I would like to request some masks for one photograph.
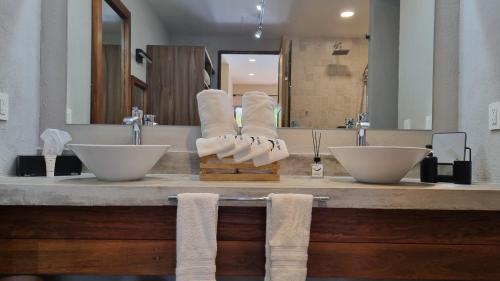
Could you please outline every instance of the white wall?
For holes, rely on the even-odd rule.
[[[434,53],[435,8],[435,0],[401,0],[400,5],[400,33],[399,62],[399,83],[398,106],[398,128],[403,129],[432,129],[432,120],[426,123],[426,119],[432,116]],[[405,120],[409,120],[412,124],[409,128],[404,126]]]
[[[500,0],[461,0],[460,34],[460,73],[459,96],[459,129],[468,133],[468,144],[473,150],[473,159],[474,179],[483,181],[500,182],[500,131],[492,132],[488,131],[488,103],[500,101],[500,34],[498,30],[500,26],[500,18],[498,14],[500,10]]]
[[[70,110],[67,110],[67,123],[78,124],[90,124],[90,106],[91,58],[91,0],[67,0],[67,41],[68,46],[67,61],[68,76],[67,89],[68,93],[67,105]],[[122,0],[131,13],[131,74],[146,82],[146,77],[147,63],[139,64],[135,61],[135,49],[139,48],[146,51],[148,45],[166,45],[169,41],[169,34],[162,22],[155,12],[146,1],[130,0]]]
[[[443,132],[458,131],[458,100],[459,72],[459,24],[460,0],[436,0],[435,34],[434,67],[433,96],[433,130]]]
[[[40,73],[40,40],[41,18],[41,2],[28,0],[0,0],[0,92],[8,93],[10,100],[10,116],[8,121],[0,121],[0,175],[14,173],[14,160],[17,154],[29,154],[34,153],[38,144],[39,91]]]
[[[370,28],[369,55],[369,76],[367,88],[368,94],[368,110],[370,121],[373,127],[384,129],[397,129],[398,101],[398,95],[399,51],[399,33],[400,11],[400,0],[372,0],[370,3]]]
[[[122,0],[130,11],[132,16],[131,43],[131,53],[132,57],[131,74],[146,82],[146,73],[147,63],[139,64],[135,61],[135,49],[138,48],[145,50],[147,45],[165,45],[169,43],[169,34],[156,12],[143,0]]]
[[[91,52],[92,34],[91,30],[92,20],[92,8],[91,1],[73,0],[67,0],[68,7],[67,36],[68,40],[67,71],[67,87],[68,97],[67,102],[66,123],[90,123],[91,103]]]

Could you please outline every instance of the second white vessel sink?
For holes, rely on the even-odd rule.
[[[430,149],[411,147],[370,146],[361,146],[357,147],[328,147],[333,155],[347,171],[353,177],[359,182],[381,184],[394,184],[400,182],[413,167],[424,159],[426,155],[430,153]]]
[[[98,179],[106,181],[129,181],[142,179],[146,174],[167,151],[171,145],[103,145],[81,144],[70,144],[68,145],[91,172],[95,174]]]

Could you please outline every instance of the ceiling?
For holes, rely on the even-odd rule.
[[[283,35],[288,36],[313,37],[362,37],[368,32],[369,24],[369,0],[266,0],[264,20],[264,33],[262,38],[274,39],[279,38]],[[226,36],[253,34],[258,24],[258,13],[256,7],[258,0],[147,0],[164,22],[169,32],[175,34]],[[340,13],[345,10],[351,10],[355,12],[354,17],[346,19],[340,17]]]
[[[278,84],[279,59],[279,55],[264,55],[260,54],[256,55],[244,54],[222,54],[222,61],[228,63],[233,84],[248,84],[271,85]],[[250,58],[255,59],[255,62],[249,62]],[[256,74],[250,77],[249,73]]]

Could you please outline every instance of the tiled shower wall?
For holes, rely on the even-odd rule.
[[[363,94],[363,85],[362,78],[364,70],[368,62],[368,41],[363,38],[317,38],[313,39],[292,39],[292,57],[291,121],[299,127],[320,128],[333,128],[344,125],[345,118],[350,117],[354,118],[361,110],[361,105]],[[334,41],[341,41],[344,49],[351,49],[347,56],[332,56]]]

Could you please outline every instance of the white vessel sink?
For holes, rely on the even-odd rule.
[[[142,179],[145,175],[167,151],[171,145],[102,145],[80,144],[70,144],[68,145],[85,165],[98,179],[106,181],[129,181]]]
[[[424,158],[432,150],[423,148],[410,147],[359,146],[361,147],[328,147],[333,155],[347,171],[353,177],[360,182],[367,183],[392,184],[400,182],[410,170]]]

